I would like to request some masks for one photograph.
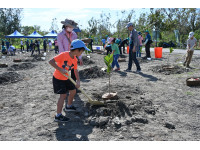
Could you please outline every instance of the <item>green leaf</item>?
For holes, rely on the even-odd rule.
[[[174,50],[171,46],[170,48],[170,52],[171,54]]]
[[[108,55],[104,57],[104,61],[107,66],[107,73],[111,73],[110,72],[112,68],[111,69],[111,64],[113,61],[113,54],[110,55],[109,53]]]

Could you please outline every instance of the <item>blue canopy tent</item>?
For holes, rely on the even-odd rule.
[[[26,38],[42,38],[44,37],[35,31],[33,33],[27,36],[24,37]]]
[[[9,35],[5,36],[5,38],[24,38],[24,35],[23,35],[16,30],[15,31],[15,32]]]
[[[74,28],[73,31],[76,32],[80,32],[82,31],[78,28]]]
[[[51,32],[43,36],[45,38],[56,38],[57,37],[57,33],[53,30]]]

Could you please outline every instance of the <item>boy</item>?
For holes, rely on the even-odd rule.
[[[194,32],[190,32],[188,37],[189,39],[187,41],[187,47],[188,51],[187,49],[187,55],[185,61],[183,65],[187,67],[188,68],[190,68],[189,64],[190,64],[193,54],[194,50],[194,48],[197,44],[197,41],[195,37],[194,36]]]
[[[56,56],[48,62],[56,69],[53,75],[53,81],[54,93],[59,94],[60,94],[57,105],[57,113],[54,121],[59,122],[65,122],[69,121],[69,118],[66,117],[61,114],[64,102],[67,96],[66,92],[69,90],[68,102],[66,108],[63,110],[68,111],[75,111],[76,109],[72,104],[74,97],[76,93],[76,89],[74,88],[79,88],[80,86],[80,81],[79,74],[77,68],[77,60],[76,56],[78,57],[85,51],[83,50],[91,51],[85,46],[84,42],[78,39],[72,41],[70,51],[67,52],[63,52]],[[61,74],[66,74],[67,76],[67,73],[65,69],[69,70],[70,72],[73,68],[77,80],[76,82],[76,86],[66,77]]]

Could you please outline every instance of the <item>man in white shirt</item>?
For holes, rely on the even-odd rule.
[[[188,37],[189,39],[187,41],[187,55],[185,61],[183,65],[189,68],[190,68],[189,64],[190,64],[193,54],[194,50],[194,48],[197,44],[197,40],[194,36],[194,32],[190,32]]]

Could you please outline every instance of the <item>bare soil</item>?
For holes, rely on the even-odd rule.
[[[48,60],[55,56],[55,52],[51,51],[46,55],[46,60],[42,61],[42,55],[36,55],[30,58],[30,53],[19,54],[18,52],[16,56],[9,56],[4,59],[0,59],[0,63],[7,63],[8,67],[0,68],[0,89],[1,93],[0,108],[0,140],[3,141],[90,141],[185,141],[198,141],[200,138],[200,87],[190,87],[186,85],[186,79],[193,76],[199,77],[200,65],[200,56],[194,55],[191,63],[192,69],[187,69],[182,65],[183,59],[183,54],[174,54],[163,53],[163,58],[159,59],[153,57],[151,61],[145,60],[138,58],[142,69],[142,73],[136,73],[135,65],[133,64],[132,72],[124,72],[128,65],[128,54],[125,54],[121,57],[126,59],[126,62],[120,62],[120,71],[117,72],[113,71],[111,75],[111,92],[117,92],[117,97],[112,100],[107,100],[105,106],[92,106],[88,103],[88,99],[81,93],[76,94],[74,104],[77,108],[77,112],[62,113],[71,119],[66,123],[57,123],[53,121],[56,113],[56,104],[59,96],[53,93],[52,76],[54,69],[48,64]],[[94,100],[98,100],[103,102],[102,95],[108,92],[108,76],[103,68],[107,68],[106,67],[102,58],[106,55],[94,53],[89,54],[90,58],[84,54],[84,65],[79,67],[81,82],[81,86],[87,94],[91,96]],[[22,62],[13,62],[13,59],[22,59]],[[168,63],[168,55],[170,57]]]

